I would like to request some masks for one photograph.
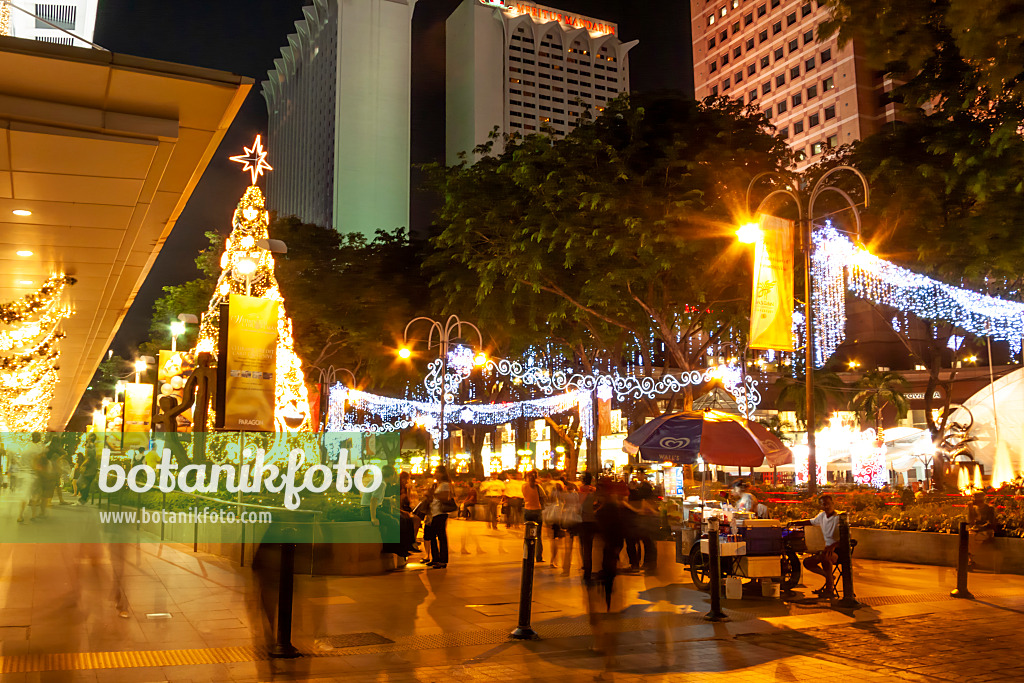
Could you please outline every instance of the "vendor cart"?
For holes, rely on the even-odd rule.
[[[792,461],[792,453],[760,424],[717,411],[685,411],[659,416],[628,436],[623,447],[625,451],[651,461],[668,461],[678,464],[696,463],[700,458],[705,464],[732,467],[758,467],[766,461],[775,466]],[[783,591],[789,590],[800,581],[800,565],[796,552],[786,546],[783,524],[776,520],[755,520],[744,514],[732,515],[721,509],[713,509],[705,499],[702,485],[699,515],[684,514],[682,526],[675,529],[677,561],[687,566],[697,588],[706,589],[710,586],[707,530],[707,520],[714,515],[724,522],[725,536],[720,544],[722,574],[743,579],[769,579],[780,584]]]

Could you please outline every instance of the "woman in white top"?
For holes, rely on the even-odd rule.
[[[431,540],[431,555],[432,561],[427,565],[432,568],[446,568],[448,561],[448,544],[447,529],[448,513],[458,508],[454,501],[452,485],[445,466],[439,466],[434,473],[437,482],[431,503],[431,519],[430,524],[433,530],[433,536]]]

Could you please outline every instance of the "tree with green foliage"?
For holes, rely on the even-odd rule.
[[[288,253],[276,258],[276,276],[292,320],[296,352],[308,368],[324,368],[329,365],[349,370],[358,378],[363,388],[403,390],[411,379],[410,366],[395,361],[395,351],[401,344],[404,327],[411,318],[429,313],[429,287],[420,272],[423,245],[411,239],[402,228],[391,232],[379,231],[373,241],[360,234],[341,234],[331,228],[304,223],[294,217],[278,217],[271,221],[270,236],[286,242]]]
[[[830,417],[829,406],[838,403],[845,403],[846,384],[836,372],[825,369],[814,370],[813,380],[814,384],[813,391],[814,415],[815,419],[814,432],[818,431],[826,426]],[[800,429],[806,429],[806,390],[805,379],[802,375],[794,377],[781,377],[777,379],[774,386],[778,392],[777,409],[793,408]]]
[[[867,372],[854,384],[858,391],[850,400],[850,408],[860,416],[862,422],[873,419],[876,432],[880,431],[883,411],[890,406],[895,407],[899,419],[906,418],[909,408],[909,401],[906,396],[905,391],[908,386],[907,380],[899,373],[887,370],[875,369]]]
[[[442,198],[428,269],[447,309],[468,310],[495,327],[515,347],[552,342],[585,371],[597,366],[619,369],[631,356],[640,358],[635,372],[653,375],[658,370],[690,370],[705,366],[708,351],[737,331],[749,308],[750,256],[735,243],[733,209],[741,204],[748,180],[757,172],[784,169],[791,153],[759,110],[719,97],[697,103],[678,97],[619,97],[595,121],[583,121],[567,136],[511,135],[499,154],[484,145],[475,164],[427,167],[430,182]]]
[[[212,231],[207,231],[206,236],[209,244],[196,257],[195,264],[200,277],[177,285],[163,286],[163,295],[155,301],[149,329],[150,336],[149,340],[139,345],[140,354],[157,358],[160,349],[170,349],[170,324],[181,314],[191,314],[200,317],[206,310],[215,288],[220,271],[219,259],[223,248],[223,237]],[[195,344],[198,333],[198,325],[188,325],[184,334],[178,338],[176,347],[180,350],[192,348]]]

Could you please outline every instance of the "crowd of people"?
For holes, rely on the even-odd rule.
[[[398,543],[386,543],[384,550],[407,559],[419,554],[429,568],[445,568],[449,562],[448,519],[457,518],[481,521],[480,530],[518,530],[531,521],[539,526],[536,560],[569,576],[578,547],[583,581],[610,580],[618,572],[619,556],[625,554],[626,573],[657,572],[657,541],[666,532],[658,502],[662,493],[640,471],[623,478],[585,473],[575,480],[558,471],[500,472],[481,480],[470,478],[453,481],[442,465],[430,476],[415,478],[404,472],[398,477],[391,467],[384,468],[385,491],[382,500],[363,499],[364,518],[382,526],[382,538],[395,538],[384,533],[390,524],[398,527]],[[392,489],[397,503],[390,503]],[[390,514],[397,505],[397,514]]]
[[[33,432],[24,448],[7,448],[0,443],[0,461],[5,464],[1,483],[19,502],[17,523],[25,523],[47,516],[47,511],[56,495],[58,505],[73,505],[72,501],[65,500],[65,493],[70,485],[71,495],[77,497],[80,504],[88,504],[99,467],[99,457],[95,434],[88,435],[85,445],[75,451],[54,434]]]

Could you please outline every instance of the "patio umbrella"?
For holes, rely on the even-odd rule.
[[[691,464],[696,462],[699,454],[707,464],[734,467],[756,467],[762,464],[768,453],[767,449],[753,432],[745,426],[741,419],[725,413],[712,411],[688,411],[666,414],[652,420],[629,435],[623,443],[623,450],[632,455],[638,454],[642,459],[655,462],[668,461],[678,464]]]
[[[758,422],[748,420],[746,424],[748,428],[760,441],[766,452],[766,460],[768,465],[773,466],[778,466],[793,463],[793,453],[777,436],[772,433],[762,424]]]

